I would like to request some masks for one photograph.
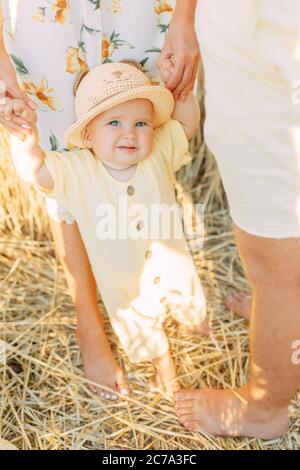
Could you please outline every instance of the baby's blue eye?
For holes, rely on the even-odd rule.
[[[116,120],[114,120],[109,123],[111,126],[117,127],[119,125],[120,121]]]
[[[147,126],[147,123],[145,122],[139,121],[141,122],[137,122],[136,126],[138,127],[142,127]]]

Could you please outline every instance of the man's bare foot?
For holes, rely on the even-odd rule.
[[[180,391],[180,386],[176,379],[176,374],[175,369],[174,362],[169,351],[167,351],[164,355],[153,359],[152,362],[155,368],[156,372],[156,381],[157,385],[162,391],[166,392],[169,396],[173,398],[175,392]]]
[[[197,325],[188,325],[180,324],[183,330],[188,332],[190,333],[194,333],[202,335],[206,337],[212,336],[211,335],[211,327],[210,323],[208,319],[205,319],[201,324]]]
[[[251,293],[247,292],[235,292],[225,298],[224,302],[228,309],[234,312],[234,313],[248,321],[250,321],[251,313],[252,297]]]
[[[215,390],[211,389],[197,390],[181,390],[175,394],[175,407],[177,416],[185,428],[192,432],[203,430],[215,436],[236,436],[251,437],[269,440],[281,437],[288,431],[289,424],[288,415],[288,407],[279,409],[269,410],[264,409],[256,403],[245,398],[248,395],[246,386],[242,388],[230,390]]]
[[[103,398],[111,400],[118,400],[117,394],[101,389],[102,385],[115,391],[124,396],[128,396],[130,390],[122,370],[116,361],[113,355],[107,338],[104,331],[101,320],[93,329],[90,324],[88,329],[78,328],[77,333],[77,337],[83,360],[84,372],[85,377],[89,380],[99,384],[99,387],[91,385],[88,387]]]

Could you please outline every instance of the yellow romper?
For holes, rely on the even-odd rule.
[[[54,189],[50,192],[41,188],[36,189],[42,193],[55,198],[74,214],[91,263],[94,275],[113,327],[125,351],[132,362],[149,360],[162,355],[168,350],[168,342],[162,326],[165,316],[166,305],[170,307],[172,315],[177,321],[187,325],[200,324],[205,318],[206,310],[204,293],[184,236],[181,220],[179,225],[171,222],[168,231],[168,221],[172,219],[162,217],[161,231],[155,231],[160,224],[155,216],[158,208],[165,210],[176,205],[174,186],[174,172],[191,160],[188,150],[188,142],[182,127],[178,121],[171,120],[159,128],[155,129],[153,150],[147,158],[138,164],[135,174],[130,181],[122,182],[117,180],[109,174],[100,160],[96,159],[90,151],[85,149],[71,152],[46,152],[45,163],[54,181]],[[123,226],[125,212],[128,216],[127,225]]]

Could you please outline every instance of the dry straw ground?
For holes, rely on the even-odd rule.
[[[291,408],[291,429],[285,437],[275,442],[237,438],[217,439],[205,434],[191,434],[182,427],[177,420],[171,403],[159,394],[152,384],[152,368],[147,365],[137,367],[130,364],[122,352],[106,318],[107,331],[113,346],[131,382],[134,392],[129,400],[118,403],[109,403],[90,392],[82,375],[82,363],[75,335],[76,321],[74,309],[69,297],[61,268],[56,257],[43,202],[39,195],[18,180],[10,162],[7,135],[0,130],[0,338],[8,344],[7,349],[0,359],[1,388],[0,405],[0,436],[22,449],[142,449],[150,450],[185,449],[300,449],[300,396],[293,401]],[[213,338],[203,339],[180,332],[175,324],[168,320],[166,325],[181,384],[191,387],[208,387],[227,388],[243,384],[246,379],[248,363],[248,326],[224,308],[223,301],[224,295],[233,289],[243,289],[247,287],[231,231],[231,225],[226,202],[214,161],[204,146],[201,131],[192,143],[194,162],[179,173],[178,199],[189,198],[205,204],[205,243],[202,250],[193,253],[195,262],[206,291],[209,315],[212,322]]]

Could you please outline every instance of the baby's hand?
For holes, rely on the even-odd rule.
[[[172,56],[169,58],[164,60],[160,72],[161,78],[165,84],[166,83],[168,82],[171,75],[174,71],[175,67],[174,60],[174,56]]]
[[[11,121],[14,116],[14,122],[16,126],[16,129],[14,133],[19,139],[23,141],[26,139],[26,135],[31,135],[32,131],[32,128],[35,128],[35,124],[37,120],[37,116],[35,111],[28,107],[23,99],[19,99],[2,96],[0,99],[0,112],[5,120],[6,121]]]

